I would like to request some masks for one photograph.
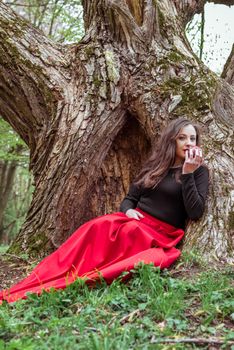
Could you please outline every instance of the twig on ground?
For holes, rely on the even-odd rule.
[[[126,315],[122,318],[121,317],[120,324],[122,325],[128,322],[132,322],[132,321],[135,317],[139,317],[141,314],[143,310],[137,309],[135,310],[130,313]]]
[[[163,339],[163,338],[156,339],[156,338],[157,337],[153,336],[150,341],[151,344],[160,343],[186,343],[205,344],[220,344],[234,345],[234,341],[228,341],[221,338],[217,338],[213,337],[209,338],[182,338],[172,339],[167,338]]]
[[[173,270],[169,271],[169,275],[172,275],[181,274],[185,272],[191,272],[191,269],[182,269],[180,270]]]
[[[0,255],[3,256],[8,256],[22,261],[26,263],[27,262],[28,263],[27,259],[13,254],[8,253],[4,253]]]

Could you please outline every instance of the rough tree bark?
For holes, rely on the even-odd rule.
[[[206,1],[184,0],[83,0],[86,35],[78,45],[62,46],[51,41],[14,14],[4,5],[0,3],[0,38],[1,42],[0,63],[0,112],[27,143],[31,152],[30,165],[35,181],[35,191],[26,221],[11,248],[15,252],[26,250],[31,254],[43,255],[57,246],[69,236],[78,225],[98,215],[117,210],[121,199],[127,190],[130,182],[153,145],[160,129],[172,119],[182,115],[197,121],[205,128],[204,147],[210,170],[210,191],[206,214],[198,223],[189,225],[186,236],[185,248],[195,247],[209,260],[214,259],[231,261],[233,253],[233,198],[230,193],[234,182],[232,167],[233,155],[232,150],[234,89],[228,82],[218,77],[200,62],[193,52],[185,36],[185,25],[194,15],[202,10]]]
[[[226,80],[230,85],[234,86],[234,44],[233,44],[231,52],[227,60],[222,73],[222,78]]]

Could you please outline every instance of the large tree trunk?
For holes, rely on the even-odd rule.
[[[77,226],[98,215],[118,210],[120,201],[154,143],[160,130],[170,120],[182,115],[197,121],[204,127],[204,147],[210,170],[210,191],[206,213],[199,223],[188,225],[185,246],[196,248],[209,259],[231,260],[233,249],[232,235],[233,229],[233,199],[230,192],[234,182],[232,167],[233,155],[232,150],[234,90],[230,83],[219,78],[200,62],[192,51],[184,33],[185,26],[195,13],[202,11],[205,1],[147,0],[83,0],[86,35],[78,45],[61,46],[52,42],[16,16],[1,3],[0,32],[2,51],[0,55],[0,112],[28,144],[31,152],[31,167],[35,181],[35,191],[25,224],[11,248],[15,252],[26,250],[31,254],[43,255],[56,247],[70,235]]]

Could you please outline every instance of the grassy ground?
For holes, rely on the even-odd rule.
[[[0,308],[0,349],[15,350],[69,349],[74,350],[79,349],[102,350],[145,349],[234,349],[234,333],[232,329],[234,317],[234,302],[233,273],[230,267],[219,269],[210,269],[204,265],[197,255],[184,253],[181,259],[173,269],[161,271],[150,265],[140,265],[134,270],[132,279],[125,283],[117,280],[108,286],[103,282],[91,289],[81,281],[77,281],[63,291],[54,291],[50,293],[43,293],[41,298],[31,294],[27,300],[18,302],[14,304],[3,304]]]

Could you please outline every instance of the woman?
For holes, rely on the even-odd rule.
[[[200,133],[198,127],[186,119],[177,119],[169,124],[162,133],[152,155],[143,168],[124,199],[120,206],[120,212],[106,215],[96,218],[86,223],[76,230],[73,235],[52,254],[43,260],[32,272],[28,277],[11,288],[0,293],[0,301],[6,299],[9,303],[25,297],[28,292],[40,294],[44,290],[48,290],[52,287],[57,288],[64,288],[78,278],[85,278],[87,283],[92,283],[100,278],[100,273],[106,281],[110,282],[124,271],[130,271],[137,262],[153,263],[161,268],[169,267],[180,255],[180,251],[174,247],[182,239],[187,220],[197,220],[203,215],[208,188],[208,169],[203,165],[202,152],[200,148]]]

